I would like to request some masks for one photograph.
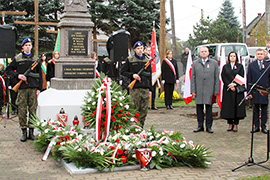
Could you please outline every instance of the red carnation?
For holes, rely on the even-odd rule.
[[[114,127],[114,129],[117,129],[117,127]]]
[[[119,143],[120,141],[120,139],[116,139],[116,142]]]
[[[168,155],[171,156],[171,154],[172,153],[168,152]]]
[[[115,112],[113,111],[115,110],[111,109],[111,114]]]
[[[121,116],[121,114],[118,114],[119,119]]]
[[[120,110],[121,114],[123,111],[121,108]]]
[[[93,117],[93,114],[89,115],[92,117]]]
[[[117,105],[118,107],[118,103],[114,103]]]
[[[123,163],[126,163],[127,161],[127,157],[123,156],[120,157],[120,158]]]
[[[123,113],[123,116],[125,116],[125,113]]]
[[[113,105],[112,107],[115,109],[117,107]]]
[[[39,137],[39,136],[37,136],[36,138],[38,141]]]
[[[129,121],[128,120],[128,118],[126,118],[125,122]]]
[[[93,114],[96,115],[96,111],[94,111]]]
[[[104,109],[106,108],[102,107],[102,111],[104,111]]]
[[[104,116],[104,114],[101,114],[101,118],[105,117]]]
[[[113,115],[111,115],[111,119],[113,119]]]
[[[128,116],[131,114],[128,112],[127,115]]]
[[[111,120],[114,122],[117,120],[114,118]]]
[[[58,146],[62,146],[59,144],[62,142],[58,141],[57,144]]]
[[[117,154],[116,156],[115,154],[115,158],[118,158]]]
[[[63,137],[61,136],[58,138],[63,141]]]
[[[119,126],[119,130],[120,129],[124,126],[120,125],[122,126]]]
[[[69,136],[65,136],[65,139],[69,139]]]
[[[139,113],[135,113],[135,117],[139,118],[138,117],[140,116]]]
[[[101,124],[105,125],[107,123],[104,122]]]
[[[118,155],[122,155],[123,154],[123,150],[119,149],[118,148],[117,153]]]

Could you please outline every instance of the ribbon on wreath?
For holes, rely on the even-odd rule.
[[[105,135],[104,142],[108,141],[107,140],[108,135],[109,136],[110,125],[111,117],[111,88],[112,80],[109,78],[104,78],[103,81],[104,86],[106,87],[106,92],[105,90],[106,96],[106,110],[105,127]]]
[[[101,95],[105,88],[106,102],[106,109],[105,126],[104,130],[105,130],[104,134],[105,134],[104,138],[104,142],[106,142],[109,135],[110,126],[111,116],[111,86],[112,80],[109,78],[105,78],[103,79],[103,83],[101,86],[99,90],[98,96],[98,100],[96,116],[96,140],[99,141],[101,140],[101,119],[102,109],[103,99],[102,95]]]
[[[56,141],[55,143],[56,139],[60,136],[56,135],[58,136],[53,137],[47,148],[43,157],[41,160],[43,161],[47,161],[46,160],[53,146],[54,144],[55,146]]]

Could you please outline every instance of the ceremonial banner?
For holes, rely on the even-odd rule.
[[[191,93],[191,74],[193,62],[192,63],[191,51],[189,51],[189,53],[187,63],[185,74],[184,83],[184,90],[183,99],[187,105],[188,104],[192,101],[192,99],[193,97]]]
[[[220,110],[222,105],[223,89],[223,84],[224,84],[222,80],[221,75],[223,67],[226,63],[225,48],[222,48],[221,56],[220,61],[219,77],[219,94],[217,96],[217,102],[219,106]]]
[[[154,28],[153,28],[151,40],[151,58],[155,58],[152,62],[151,60],[152,76],[152,87],[158,79],[161,74],[161,69],[160,58],[158,50],[158,47],[156,41],[156,33]],[[156,54],[156,57],[155,56]]]

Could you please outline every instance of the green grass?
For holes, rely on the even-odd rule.
[[[250,178],[241,178],[238,180],[270,180],[270,175],[263,175],[265,176],[261,176]]]
[[[181,100],[173,100],[173,102],[172,106],[175,107],[186,107],[195,106],[195,101],[194,99],[191,103],[190,102],[187,106],[183,99],[179,99]],[[155,106],[159,108],[164,107],[165,107],[165,101],[159,98],[156,98],[155,102]]]

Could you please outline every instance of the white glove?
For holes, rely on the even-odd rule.
[[[179,82],[179,80],[176,80],[177,85]]]
[[[47,86],[50,87],[50,81],[47,81]]]
[[[163,83],[161,84],[165,84],[165,80],[160,81]]]

